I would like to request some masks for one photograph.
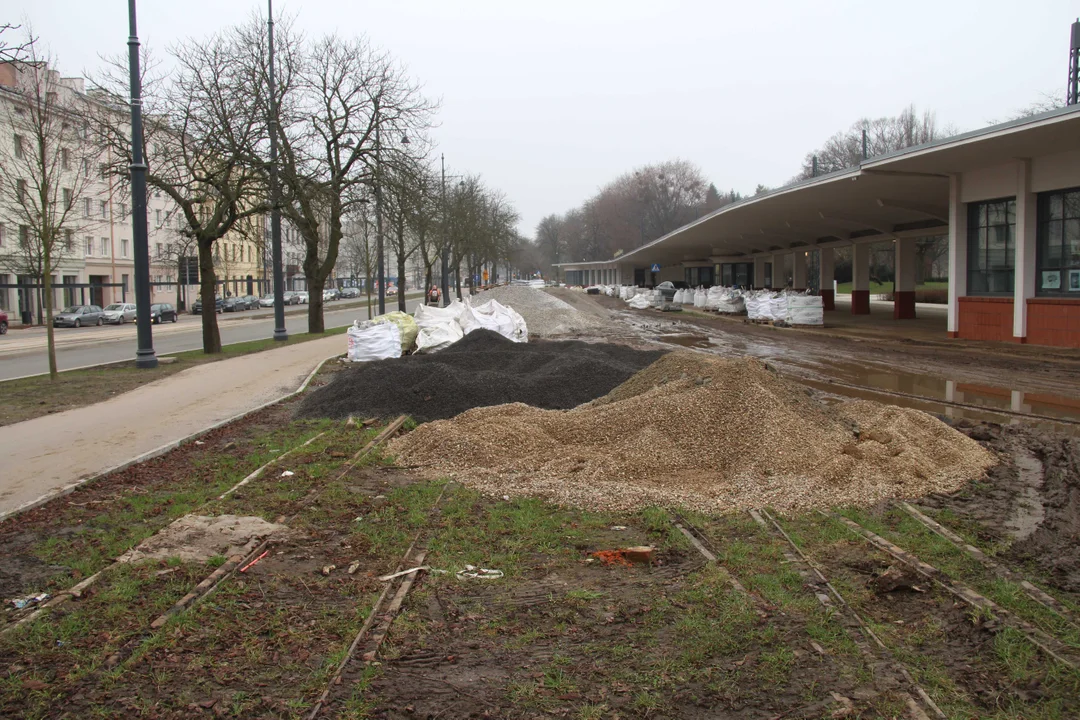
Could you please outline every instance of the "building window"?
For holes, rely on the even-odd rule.
[[[129,256],[129,243],[128,239],[121,239],[121,257],[126,258]]]
[[[63,197],[64,209],[67,211],[71,210],[73,205],[73,193],[72,189],[68,188],[63,188],[62,193]]]
[[[109,257],[108,238],[100,238],[100,257]]]
[[[64,230],[64,245],[65,251],[69,252],[73,251],[74,247],[74,243],[73,230]]]
[[[161,226],[162,222],[162,211],[159,209],[155,211],[155,221],[158,226]]]
[[[16,134],[14,137],[14,151],[16,159],[25,159],[25,140],[23,136]]]
[[[81,161],[82,173],[84,177],[88,178],[91,176],[90,167],[90,160],[84,157]]]
[[[25,225],[20,225],[19,230],[19,242],[21,247],[25,249],[29,246],[30,233],[29,232],[29,227]]]
[[[87,197],[84,201],[84,215],[86,218],[90,218],[92,214],[92,200]]]
[[[86,256],[93,256],[93,238],[88,236],[85,240],[86,246]]]
[[[109,172],[107,164],[99,164],[99,172],[101,180],[108,180],[109,176]]]
[[[17,199],[20,204],[24,204],[26,202],[27,188],[26,182],[23,178],[16,181]]]
[[[5,230],[3,223],[0,223],[0,247],[3,247],[5,237],[4,228]]]
[[[156,243],[157,254],[158,258],[162,258],[163,256],[163,244],[161,243]]]
[[[121,213],[121,221],[126,221],[128,212],[126,203],[120,203]]]
[[[1014,287],[1015,246],[1015,198],[969,204],[968,249],[968,294],[973,295],[1012,295]]]
[[[1037,252],[1037,295],[1070,295],[1080,298],[1080,188],[1040,194],[1038,207]]]
[[[66,148],[61,148],[61,166],[64,171],[70,170],[70,151]]]
[[[107,203],[104,199],[99,201],[100,207],[100,214],[102,218],[108,218],[108,212]]]

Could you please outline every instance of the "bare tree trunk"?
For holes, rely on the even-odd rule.
[[[456,294],[458,301],[462,300],[461,276],[461,272],[460,259],[454,269]]]
[[[317,272],[306,277],[307,281],[309,297],[308,312],[308,333],[325,333],[325,323],[323,313],[323,292],[325,285],[325,278],[321,277]]]
[[[367,312],[369,321],[373,317],[372,306],[372,289],[371,276],[366,277],[365,285],[367,297]]]
[[[402,312],[406,312],[406,301],[405,297],[406,289],[406,262],[402,253],[398,253],[397,265],[398,267],[398,309]]]
[[[203,350],[205,354],[214,354],[221,353],[222,349],[217,321],[216,300],[216,279],[212,249],[213,242],[204,243],[200,241],[197,246],[198,250],[200,269],[200,294],[202,305],[202,324]]]
[[[422,289],[424,293],[424,304],[428,305],[428,294],[433,284],[433,272],[431,263],[425,262],[425,276],[424,285]]]
[[[52,319],[53,313],[52,280],[50,272],[44,272],[43,277],[45,308],[45,320],[47,335],[47,348],[50,380],[57,380],[58,374],[54,334]],[[46,244],[45,253],[45,268],[51,267],[51,255]]]

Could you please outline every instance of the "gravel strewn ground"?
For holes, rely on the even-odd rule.
[[[474,409],[451,420],[428,424],[395,441],[390,448],[406,462],[428,466],[434,474],[448,474],[497,496],[530,494],[590,509],[628,510],[650,505],[680,505],[711,513],[764,506],[790,510],[851,504],[868,505],[889,497],[916,497],[931,492],[948,492],[979,476],[997,461],[979,444],[923,412],[859,401],[829,407],[811,398],[803,387],[781,378],[759,361],[719,359],[678,351],[663,358],[600,401],[567,411],[546,411],[520,404]]]
[[[582,313],[567,303],[549,294],[542,289],[520,286],[503,286],[493,288],[473,296],[472,303],[477,305],[492,299],[517,311],[525,320],[530,335],[547,336],[571,334],[597,329],[602,323],[596,318]]]
[[[542,341],[517,344],[489,330],[477,330],[443,351],[430,355],[416,355],[362,364],[340,370],[331,383],[307,395],[298,412],[299,417],[392,417],[405,413],[422,422],[454,416],[471,408],[517,402],[544,408],[571,408],[602,395],[663,355],[663,351],[644,351],[617,344],[570,341]]]

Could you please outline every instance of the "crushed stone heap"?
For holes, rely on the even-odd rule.
[[[571,305],[547,293],[541,288],[508,285],[491,288],[472,297],[471,303],[475,306],[492,299],[515,310],[524,318],[531,336],[549,336],[579,333],[597,329],[603,324],[600,320],[578,310]]]
[[[924,412],[858,400],[831,407],[817,400],[802,386],[782,378],[759,361],[721,359],[682,351],[668,354],[602,398],[568,411],[544,410],[518,403],[470,410],[450,420],[429,423],[394,441],[389,448],[403,462],[420,465],[431,476],[450,476],[492,495],[536,495],[559,503],[598,510],[631,510],[650,505],[681,506],[706,512],[723,512],[765,506],[784,511],[849,504],[868,505],[884,499],[951,491],[980,476],[997,460],[980,445]]]
[[[476,330],[442,351],[429,355],[414,355],[365,363],[339,370],[331,382],[307,395],[297,413],[298,417],[339,419],[349,416],[391,418],[404,413],[421,422],[452,417],[471,408],[517,402],[544,408],[571,408],[603,395],[660,357],[664,351],[644,351],[617,344],[571,341],[515,343],[490,330]]]

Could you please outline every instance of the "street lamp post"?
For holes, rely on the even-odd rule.
[[[277,161],[277,110],[274,56],[274,26],[272,8],[272,0],[268,0],[268,82],[270,99],[268,125],[270,136],[269,185],[271,205],[271,235],[274,293],[274,324],[273,339],[277,341],[287,341],[288,334],[285,326],[283,261],[282,254],[280,197]]]
[[[443,300],[443,306],[446,307],[449,303],[449,260],[448,219],[446,197],[446,187],[445,156],[441,153],[441,188],[443,219],[443,244],[441,256],[441,292]]]
[[[149,261],[147,218],[146,165],[143,155],[143,132],[141,112],[141,85],[139,47],[136,18],[136,0],[129,0],[129,54],[132,148],[130,168],[133,215],[134,271],[137,331],[136,367],[147,369],[157,368],[158,362],[153,346],[151,323]]]
[[[379,315],[385,314],[385,279],[384,256],[384,245],[382,213],[381,166],[381,148],[379,120],[376,116],[375,141],[375,184],[376,218],[377,266],[378,300]]]

